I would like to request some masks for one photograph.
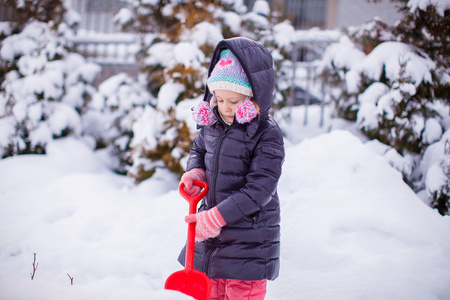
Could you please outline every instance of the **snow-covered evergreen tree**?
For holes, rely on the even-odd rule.
[[[61,0],[53,1],[8,1],[17,15],[17,21],[4,23],[2,27],[11,29],[2,31],[4,37],[1,42],[0,54],[2,63],[2,84],[0,88],[0,122],[4,130],[0,139],[1,157],[25,153],[45,153],[46,146],[52,139],[69,135],[81,136],[82,130],[80,114],[93,92],[91,84],[100,70],[98,65],[86,62],[83,57],[75,53],[70,52],[70,39],[74,33],[73,28],[77,20],[75,15],[69,14],[70,18],[64,18],[66,10]]]
[[[442,135],[441,139],[433,143],[426,149],[417,172],[420,176],[420,187],[423,188],[423,193],[430,205],[438,210],[443,215],[450,214],[450,133],[450,129],[447,129],[445,133]]]
[[[325,54],[322,67],[324,82],[332,88],[332,98],[339,116],[356,121],[359,127],[369,138],[376,139],[387,145],[391,146],[406,157],[416,157],[420,160],[429,145],[439,142],[445,144],[448,137],[444,138],[443,132],[449,129],[449,110],[448,93],[450,87],[449,62],[445,51],[448,47],[448,36],[445,32],[450,26],[449,21],[450,5],[443,1],[398,0],[400,11],[404,11],[404,17],[395,25],[391,27],[377,19],[364,25],[349,29],[346,36],[337,44],[330,46]],[[438,188],[429,186],[430,182],[424,179],[427,173],[425,167],[401,169],[406,181],[418,191],[424,189],[432,198],[431,202],[448,203],[448,188],[445,190],[445,182]],[[449,176],[448,164],[444,158],[439,163],[442,169],[442,174]],[[436,28],[446,28],[443,33]],[[412,158],[410,165],[416,166]]]
[[[133,132],[129,148],[121,155],[127,157],[130,165],[129,174],[139,181],[150,177],[157,167],[166,167],[177,173],[182,173],[184,169],[180,162],[188,154],[193,136],[194,129],[189,129],[185,120],[177,118],[176,107],[181,101],[198,97],[202,94],[208,65],[208,60],[217,42],[223,38],[220,25],[215,19],[214,12],[219,5],[214,1],[199,2],[195,1],[155,1],[151,2],[135,1],[129,1],[130,6],[119,11],[115,19],[122,27],[124,31],[139,33],[141,37],[141,72],[145,78],[148,89],[157,101],[143,113],[133,126]]]
[[[130,149],[130,142],[133,135],[133,123],[143,115],[146,110],[155,110],[151,105],[155,105],[155,100],[147,90],[145,83],[139,80],[135,80],[125,73],[120,73],[107,79],[100,84],[97,91],[93,94],[92,99],[88,104],[82,117],[84,130],[84,134],[91,137],[95,140],[97,148],[106,148],[111,155],[111,167],[117,172],[122,174],[127,173],[129,164],[130,157],[123,154]]]
[[[273,51],[274,57],[281,75],[281,63],[285,58],[292,42],[283,40],[284,45],[280,48],[273,36],[274,20],[266,0],[256,0],[253,10],[248,12],[242,0],[204,1],[146,1],[130,0],[128,8],[121,9],[115,17],[116,22],[122,25],[123,31],[138,33],[141,37],[141,71],[146,77],[148,89],[157,100],[153,108],[157,111],[158,118],[153,118],[153,123],[151,133],[157,137],[156,142],[151,137],[137,140],[136,136],[142,136],[141,132],[133,132],[130,148],[122,156],[131,157],[129,173],[139,182],[151,175],[157,166],[164,166],[175,172],[180,173],[184,171],[183,161],[188,155],[191,143],[196,134],[195,124],[190,124],[190,117],[180,111],[180,103],[199,102],[204,90],[209,62],[216,44],[222,39],[237,36],[244,36],[255,39]],[[142,114],[143,119],[154,113],[149,107],[148,114]],[[287,23],[283,23],[284,28],[288,27],[293,33],[293,28]],[[147,121],[140,118],[136,122],[141,125]],[[276,99],[283,98],[280,93]]]
[[[275,91],[275,95],[274,102],[276,107],[281,107],[286,105],[286,101],[290,94],[290,86],[292,79],[292,65],[290,59],[291,54],[296,37],[295,29],[288,20],[280,20],[278,16],[280,13],[271,11],[269,4],[266,0],[258,0],[254,2],[252,10],[242,16],[241,26],[239,34],[257,41],[264,45],[271,53],[274,60],[274,64],[276,72]]]

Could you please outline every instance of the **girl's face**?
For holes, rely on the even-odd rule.
[[[233,123],[236,109],[239,104],[246,100],[246,95],[232,91],[226,90],[216,90],[215,92],[216,100],[217,98],[218,109],[221,114],[229,123]]]

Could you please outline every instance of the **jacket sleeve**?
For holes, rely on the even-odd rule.
[[[227,224],[232,224],[247,216],[249,216],[261,210],[272,198],[277,190],[277,185],[280,177],[285,156],[282,134],[278,126],[273,126],[266,131],[261,137],[255,149],[253,157],[251,161],[249,172],[246,177],[246,183],[241,189],[222,201],[217,206]]]
[[[204,157],[206,152],[204,141],[204,128],[202,128],[198,136],[194,139],[193,144],[193,146],[190,151],[190,155],[188,161],[186,171],[188,171],[195,168],[202,168],[203,170],[207,169],[205,167]]]

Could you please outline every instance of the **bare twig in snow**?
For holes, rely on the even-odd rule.
[[[67,272],[68,277],[70,278],[71,284],[72,286],[73,284],[73,277],[71,277]]]
[[[38,263],[36,261],[36,253],[34,253],[34,260],[32,266],[33,264],[33,271],[34,272],[30,273],[31,277],[31,280],[33,280],[35,275],[35,273],[38,267]]]

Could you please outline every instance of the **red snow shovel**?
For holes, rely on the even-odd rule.
[[[179,291],[198,300],[206,300],[210,298],[211,282],[208,276],[204,273],[197,270],[193,269],[195,244],[195,227],[196,223],[188,223],[188,233],[186,251],[185,268],[170,275],[165,282],[165,289]],[[202,181],[193,181],[193,184],[202,188],[204,188],[199,195],[191,197],[184,192],[184,183],[180,183],[179,190],[180,194],[189,202],[189,214],[195,214],[197,210],[197,205],[200,200],[204,198],[208,191],[208,184]]]

